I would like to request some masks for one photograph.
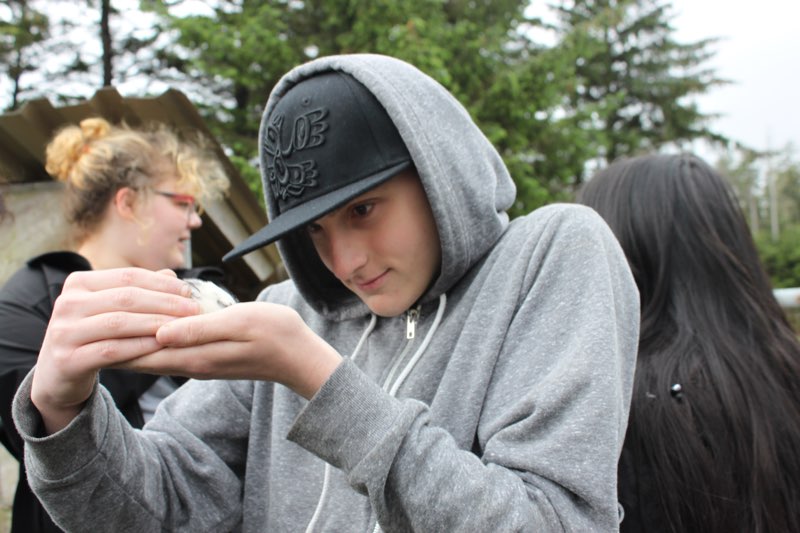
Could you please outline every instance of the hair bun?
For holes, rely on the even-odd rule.
[[[90,118],[80,121],[80,128],[87,143],[103,137],[107,135],[111,128],[111,126],[105,119],[99,118]]]
[[[73,125],[62,128],[47,147],[46,160],[46,171],[60,181],[73,184],[78,187],[83,187],[86,177],[84,172],[78,170],[81,158],[89,152],[91,143],[108,135],[112,128],[109,122],[102,118],[95,117],[82,120],[78,126]]]

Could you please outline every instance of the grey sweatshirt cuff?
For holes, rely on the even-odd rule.
[[[67,427],[56,433],[43,437],[43,424],[40,413],[31,401],[31,389],[33,370],[31,370],[19,387],[12,404],[12,416],[17,428],[25,443],[26,463],[29,476],[49,480],[61,479],[81,469],[95,457],[106,432],[108,420],[108,402],[111,398],[104,398],[95,382],[95,389],[81,412]]]
[[[403,403],[384,392],[351,361],[345,360],[296,418],[287,438],[336,467],[349,472],[378,445],[399,446],[408,426],[413,422],[414,414],[404,407]]]

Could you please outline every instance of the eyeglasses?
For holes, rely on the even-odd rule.
[[[196,199],[193,195],[170,192],[166,191],[154,190],[154,193],[171,199],[176,205],[183,207],[186,211],[187,219],[194,213],[199,215]]]

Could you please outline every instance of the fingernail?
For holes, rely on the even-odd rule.
[[[156,340],[164,347],[166,343],[163,338],[166,335],[168,335],[169,330],[171,327],[169,323],[167,323],[160,326],[156,332]]]
[[[184,282],[180,292],[181,295],[185,297],[191,297],[192,295],[192,287],[189,283]]]

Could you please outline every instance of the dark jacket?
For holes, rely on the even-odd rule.
[[[71,272],[92,269],[86,258],[71,252],[55,252],[41,255],[29,260],[25,266],[16,272],[0,290],[0,440],[15,458],[20,462],[18,483],[13,505],[12,533],[60,532],[29,488],[24,470],[22,441],[11,419],[11,403],[18,386],[35,364],[55,302],[61,291],[66,278]],[[100,381],[110,392],[123,415],[135,427],[143,426],[143,417],[137,400],[159,377],[119,370],[103,370],[100,374]]]

